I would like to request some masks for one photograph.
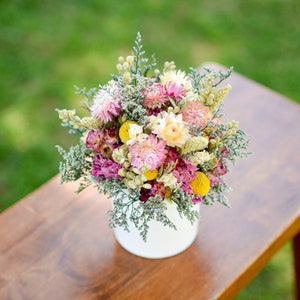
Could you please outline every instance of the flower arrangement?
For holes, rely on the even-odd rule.
[[[82,118],[76,115],[75,110],[57,110],[63,126],[69,128],[71,133],[75,133],[81,136],[79,144],[71,147],[68,151],[56,146],[63,159],[60,165],[61,182],[81,180],[78,192],[93,183],[101,193],[109,194],[113,201],[113,208],[110,212],[110,227],[121,226],[128,230],[128,222],[132,221],[139,230],[142,237],[146,240],[149,220],[158,220],[167,226],[176,227],[165,213],[167,201],[175,203],[179,214],[193,223],[198,217],[198,212],[193,209],[194,204],[201,203],[211,205],[217,201],[229,207],[226,192],[230,189],[222,177],[228,172],[229,162],[234,162],[237,157],[245,157],[247,153],[248,140],[244,131],[238,128],[238,122],[234,121],[222,124],[222,103],[231,88],[229,84],[222,86],[218,86],[232,73],[232,69],[217,72],[205,67],[202,73],[192,68],[188,74],[176,68],[174,62],[165,62],[162,72],[156,69],[155,59],[151,64],[145,56],[139,32],[132,53],[125,58],[120,57],[117,66],[118,75],[113,75],[111,80],[106,84],[90,90],[76,87],[76,92],[85,96],[84,104],[90,115]],[[126,216],[130,211],[130,219]]]

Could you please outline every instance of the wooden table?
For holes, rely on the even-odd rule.
[[[95,190],[89,189],[78,196],[74,192],[78,184],[60,185],[57,176],[14,206],[0,215],[0,299],[49,299],[53,300],[106,299],[205,299],[231,299],[254,278],[273,255],[290,239],[294,239],[295,260],[298,289],[300,288],[300,168],[300,107],[282,96],[235,73],[230,79],[233,89],[226,102],[226,113],[229,118],[240,120],[241,127],[247,131],[251,140],[251,150],[253,154],[247,160],[239,160],[228,177],[228,183],[234,188],[230,195],[232,209],[219,205],[212,207],[202,207],[202,217],[199,234],[194,244],[185,252],[172,258],[157,260],[149,260],[133,256],[122,249],[113,237],[113,232],[108,227],[108,217],[106,213],[111,203],[103,196],[97,195]]]

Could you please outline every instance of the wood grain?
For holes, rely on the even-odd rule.
[[[296,250],[299,251],[300,213],[300,158],[299,154],[300,110],[299,106],[282,96],[258,84],[235,73],[230,80],[233,88],[226,101],[225,108],[227,117],[239,120],[241,127],[247,131],[250,138],[252,155],[247,160],[239,160],[226,179],[233,189],[230,195],[232,209],[219,205],[201,208],[202,217],[196,242],[186,251],[172,258],[153,260],[144,259],[132,255],[121,248],[114,238],[112,230],[108,228],[107,210],[112,206],[109,199],[90,188],[78,195],[74,193],[78,184],[60,185],[58,176],[52,179],[20,202],[0,215],[0,299],[54,299],[58,300],[109,299],[231,299],[254,278],[272,256],[289,240],[297,236],[295,240]],[[299,269],[299,253],[297,253],[297,261]]]

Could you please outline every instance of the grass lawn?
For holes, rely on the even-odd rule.
[[[230,0],[224,1],[134,0],[128,1],[86,0],[45,1],[27,0],[2,0],[0,4],[0,91],[1,99],[0,122],[0,161],[2,170],[0,174],[0,211],[5,209],[49,179],[58,172],[59,157],[55,148],[56,143],[67,147],[74,142],[61,127],[54,108],[80,108],[78,97],[74,95],[73,85],[85,86],[90,88],[106,82],[114,71],[118,55],[128,55],[138,30],[142,34],[144,47],[149,55],[155,53],[159,67],[165,60],[174,60],[180,69],[186,69],[190,66],[196,66],[205,61],[215,61],[228,66],[234,65],[235,70],[291,98],[300,103],[300,60],[299,51],[300,47],[299,0],[254,0],[244,1]],[[253,283],[239,295],[236,299],[292,299],[292,275],[290,245],[287,245],[267,266]]]

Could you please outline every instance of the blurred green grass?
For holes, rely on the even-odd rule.
[[[5,209],[49,179],[58,172],[59,156],[55,149],[56,143],[67,146],[74,142],[61,127],[54,108],[80,108],[78,97],[74,95],[73,85],[93,87],[108,80],[115,69],[118,55],[128,55],[138,30],[142,33],[144,47],[149,55],[155,53],[159,67],[165,60],[174,60],[180,69],[186,69],[190,66],[197,66],[204,61],[215,61],[228,66],[233,65],[237,71],[295,100],[300,103],[300,54],[299,0],[255,0],[245,1],[229,0],[221,2],[206,0],[171,1],[155,0],[108,1],[86,0],[45,1],[29,0],[2,0],[0,4],[0,91],[1,99],[0,122],[0,161],[2,170],[0,174],[0,211]],[[268,265],[253,283],[240,294],[236,299],[292,299],[292,275],[290,245],[287,245]]]

